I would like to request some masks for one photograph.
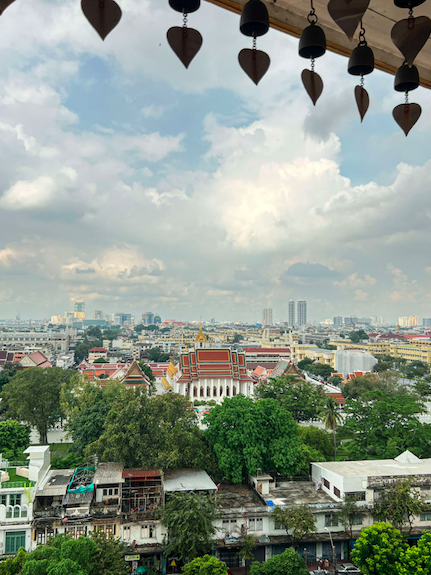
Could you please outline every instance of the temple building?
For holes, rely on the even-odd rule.
[[[191,350],[187,350],[180,355],[180,367],[181,375],[175,384],[175,391],[192,399],[213,399],[220,403],[227,397],[232,397],[240,393],[248,397],[253,397],[253,381],[247,374],[245,358],[244,353],[228,349],[216,349],[210,348],[206,337],[201,328],[195,339],[195,347]]]

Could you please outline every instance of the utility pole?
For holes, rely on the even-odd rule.
[[[327,527],[325,527],[325,530],[328,531],[332,548],[333,556],[333,563],[334,575],[337,575],[336,560],[336,553],[335,546],[334,546],[332,538],[331,533]]]

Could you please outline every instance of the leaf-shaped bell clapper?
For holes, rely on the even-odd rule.
[[[304,58],[311,59],[317,58],[323,55],[326,50],[326,39],[325,34],[322,28],[314,23],[312,23],[302,31],[299,43],[299,55]]]
[[[169,4],[175,11],[187,14],[194,12],[198,10],[200,6],[200,0],[169,0]]]
[[[262,36],[268,32],[269,26],[269,16],[268,11],[264,3],[260,0],[249,0],[244,6],[241,14],[240,25],[240,32],[246,36],[253,37]]]
[[[394,84],[394,89],[399,92],[408,92],[413,90],[418,87],[420,82],[418,69],[413,64],[410,68],[406,62],[403,65],[399,67],[396,73]]]
[[[355,76],[364,76],[370,74],[374,69],[374,55],[372,50],[369,46],[364,43],[360,43],[351,53],[348,64],[348,73]]]

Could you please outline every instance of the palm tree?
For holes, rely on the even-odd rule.
[[[332,430],[333,434],[334,442],[334,462],[336,459],[336,430],[339,425],[343,420],[342,416],[338,410],[337,405],[332,397],[326,396],[324,406],[322,410],[319,415],[327,430]]]

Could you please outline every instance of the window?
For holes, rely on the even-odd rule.
[[[5,494],[1,495],[0,504],[5,505],[6,507],[7,503],[7,496],[8,495]]]
[[[337,487],[333,486],[335,487],[333,488],[335,496],[340,498],[340,491]]]
[[[25,531],[18,531],[16,532],[6,532],[6,554],[16,554],[21,546],[25,548]]]
[[[426,512],[421,514],[420,515],[420,521],[431,521],[431,512]]]
[[[12,507],[9,506],[6,511],[6,518],[9,519],[7,518],[12,518]]]
[[[14,508],[13,515],[14,518],[19,518],[20,516],[20,508],[19,506],[15,506]]]
[[[338,519],[336,515],[334,514],[325,514],[325,527],[338,526]]]
[[[10,494],[9,504],[12,506],[19,505],[21,505],[21,494]]]
[[[113,490],[111,487],[108,491],[109,496],[112,496],[113,494]]]
[[[37,544],[45,544],[45,532],[43,531],[39,531],[41,532],[37,532]]]
[[[23,518],[27,518],[27,507],[22,507],[21,510],[21,517]]]
[[[120,489],[116,488],[114,490],[114,495],[118,495],[119,494],[119,490]]]
[[[125,540],[129,540],[130,538],[130,526],[126,527],[123,527],[123,539]]]
[[[263,519],[261,518],[250,518],[249,521],[249,529],[252,531],[262,531],[263,529]]]
[[[330,484],[328,480],[324,478],[323,477],[323,482],[324,486],[328,489],[330,488]]]
[[[149,538],[151,538],[155,537],[155,526],[153,525],[149,525]]]
[[[360,515],[356,516],[355,516],[352,518],[351,525],[362,525],[363,523],[362,516]]]
[[[76,527],[76,538],[78,538],[80,536],[86,536],[86,526],[80,525]]]
[[[364,492],[346,492],[345,495],[346,499],[347,497],[358,501],[365,501],[366,499],[366,493]]]
[[[112,535],[110,534],[114,535],[115,533],[115,525],[109,524],[111,525],[105,525],[105,532],[107,536]]]
[[[232,534],[236,529],[237,521],[236,519],[232,519],[230,520],[222,520],[222,525],[223,531],[227,534]]]
[[[103,496],[107,496],[108,492],[107,493],[107,489],[103,489]]]

